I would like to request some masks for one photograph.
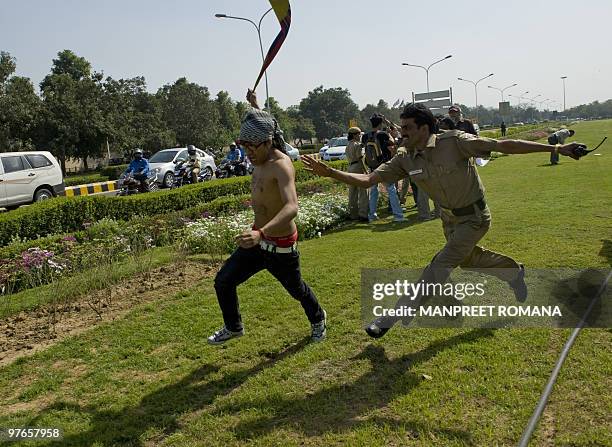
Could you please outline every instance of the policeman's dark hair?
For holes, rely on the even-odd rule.
[[[436,120],[433,115],[431,111],[425,106],[417,103],[418,104],[410,104],[406,106],[400,116],[401,119],[408,119],[412,118],[417,126],[420,127],[427,124],[430,134],[434,134],[437,128]]]
[[[370,122],[373,128],[374,127],[378,127],[383,121],[383,116],[377,113],[376,113],[370,117]]]
[[[348,133],[347,139],[348,141],[352,141],[356,139],[355,138],[359,136],[359,134],[355,133]]]

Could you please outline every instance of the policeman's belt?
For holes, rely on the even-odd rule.
[[[363,158],[362,156],[360,159],[359,157],[359,159],[349,163],[350,167],[351,166],[358,163],[362,162]]]
[[[487,205],[483,197],[472,204],[462,208],[457,208],[453,209],[441,208],[451,213],[455,216],[466,216],[474,214],[475,210],[474,207],[477,206],[481,211],[485,209]]]
[[[279,247],[273,244],[267,242],[262,239],[259,244],[261,249],[268,252],[273,253],[285,254],[297,252],[297,243],[295,243],[289,247]]]

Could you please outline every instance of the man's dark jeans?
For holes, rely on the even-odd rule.
[[[268,253],[258,246],[248,249],[238,248],[225,263],[215,278],[215,289],[226,328],[231,331],[240,331],[243,327],[238,303],[237,286],[244,282],[259,271],[266,269],[279,281],[292,297],[300,302],[307,316],[310,323],[319,323],[323,318],[323,312],[313,292],[301,277],[298,252],[284,254]]]

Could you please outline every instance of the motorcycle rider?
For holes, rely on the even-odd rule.
[[[198,177],[200,173],[201,169],[200,161],[198,156],[194,145],[187,145],[188,154],[188,158],[186,162],[186,166],[185,175],[189,172],[191,176],[191,183],[194,184],[198,182]]]
[[[137,147],[133,152],[133,159],[124,173],[124,175],[133,174],[133,179],[139,183],[139,188],[141,192],[148,192],[149,186],[147,180],[150,168],[149,167],[149,163],[147,159],[143,157],[143,150]]]
[[[236,144],[232,143],[230,146],[230,151],[226,158],[230,163],[230,164],[234,166],[234,170],[236,175],[246,175],[246,169],[243,164],[244,160],[244,153],[238,148]]]

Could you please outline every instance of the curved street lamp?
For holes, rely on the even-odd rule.
[[[271,7],[263,14],[259,20],[258,24],[247,18],[232,16],[225,14],[218,13],[214,15],[217,18],[222,18],[240,20],[248,22],[252,24],[256,28],[258,36],[261,55],[262,59],[262,64],[265,60],[261,36],[261,24],[264,18],[272,9]],[[269,111],[269,91],[268,86],[267,69],[264,73],[266,90],[266,105],[263,109],[267,108]]]
[[[499,91],[501,94],[501,102],[504,102],[504,91],[508,89],[518,85],[519,84],[515,83],[513,84],[508,86],[501,89],[490,85],[486,87]]]
[[[477,86],[481,81],[490,77],[494,75],[494,73],[490,73],[476,81],[473,81],[468,79],[460,78],[462,77],[457,78],[458,80],[471,83],[474,85],[475,96],[476,110],[476,121],[478,121],[478,103]]]
[[[402,65],[421,68],[425,70],[426,74],[427,90],[428,94],[430,92],[429,81],[429,69],[434,65],[439,63],[452,57],[452,55],[447,55],[447,56],[441,59],[434,62],[427,67],[426,67],[419,65],[412,64],[406,63],[402,63]]]

